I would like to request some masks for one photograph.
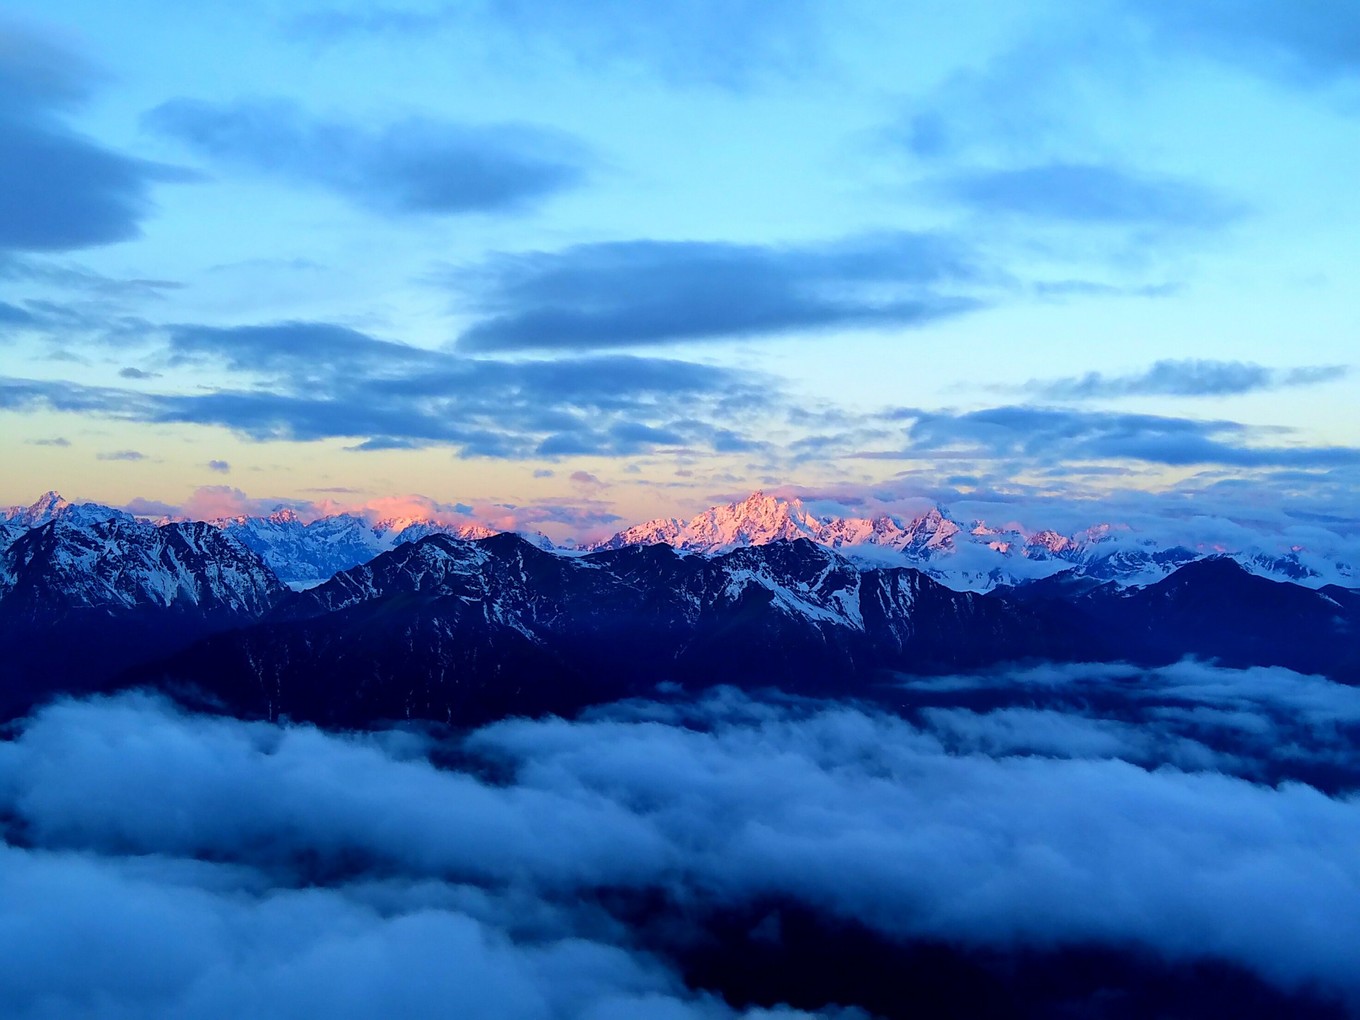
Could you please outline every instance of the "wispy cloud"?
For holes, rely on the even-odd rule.
[[[1085,461],[1128,460],[1175,466],[1211,464],[1245,468],[1289,467],[1326,468],[1360,465],[1360,449],[1346,446],[1267,445],[1258,430],[1236,422],[1117,412],[1021,406],[1004,406],[969,412],[943,412],[903,409],[896,414],[907,423],[908,451],[990,462],[1012,458],[1031,468]]]
[[[1119,375],[1092,372],[1079,376],[1047,380],[1032,380],[1021,387],[1025,391],[1051,400],[1080,400],[1135,396],[1213,397],[1315,385],[1337,380],[1347,375],[1350,369],[1344,365],[1310,366],[1286,369],[1271,368],[1248,362],[1187,359],[1158,361],[1142,372]]]
[[[149,459],[145,453],[135,450],[120,450],[116,451],[102,452],[96,454],[96,459],[103,461],[114,461],[137,462]]]
[[[980,170],[967,168],[937,179],[934,186],[939,193],[987,214],[1011,215],[1077,224],[1146,227],[1178,230],[1219,228],[1241,217],[1243,208],[1207,186],[1178,178],[1138,173],[1107,164],[1057,162],[1013,168]]]

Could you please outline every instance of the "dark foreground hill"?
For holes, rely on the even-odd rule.
[[[719,683],[821,696],[871,697],[886,673],[970,671],[1014,661],[1128,661],[1153,666],[1192,656],[1238,665],[1278,665],[1351,683],[1360,678],[1360,597],[1345,589],[1319,591],[1254,576],[1227,559],[1194,562],[1156,585],[1134,589],[1105,585],[1067,590],[1059,581],[984,594],[952,591],[913,568],[860,570],[833,552],[803,540],[744,548],[712,558],[682,554],[665,545],[620,549],[574,558],[547,553],[511,534],[471,543],[437,535],[378,557],[313,590],[291,595],[258,624],[209,637],[178,654],[127,675],[124,681],[191,690],[233,712],[253,716],[302,718],[333,725],[365,725],[381,719],[420,718],[468,725],[507,714],[561,712],[674,683],[691,689]]]

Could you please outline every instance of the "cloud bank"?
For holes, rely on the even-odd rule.
[[[864,939],[900,964],[925,943],[999,981],[984,961],[1058,959],[1079,949],[1112,953],[1158,979],[1227,967],[1218,1005],[1239,998],[1302,1016],[1327,1015],[1327,1001],[1360,1004],[1351,951],[1360,935],[1360,809],[1350,784],[1327,792],[1299,780],[1258,785],[1251,751],[1222,751],[1210,732],[1246,734],[1269,746],[1262,724],[1298,711],[1335,753],[1349,755],[1359,711],[1341,688],[1280,670],[1230,671],[1192,664],[1141,675],[1119,667],[1074,667],[995,678],[936,678],[904,687],[916,704],[899,717],[864,707],[720,693],[701,701],[623,703],[574,720],[509,720],[459,738],[402,731],[352,735],[188,715],[144,695],[49,705],[0,748],[0,809],[8,821],[3,890],[12,922],[0,931],[0,999],[10,1016],[291,1016],[310,1003],[338,1016],[448,1008],[462,1015],[511,1017],[732,1016],[751,1003],[724,1004],[694,963],[731,922],[743,924],[733,945],[796,953],[800,916],[837,938]],[[968,705],[982,684],[998,689],[1086,696],[1086,707]],[[1107,988],[1080,993],[1067,976],[1064,1005],[1086,1016],[1119,1015]],[[859,1003],[884,1016],[927,1002],[900,982],[888,1003]],[[833,1003],[786,978],[784,998],[817,1010]],[[968,985],[939,973],[923,981],[963,997]],[[1151,692],[1137,720],[1118,715]]]

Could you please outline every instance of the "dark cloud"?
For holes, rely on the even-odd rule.
[[[911,449],[903,455],[930,453],[988,461],[1018,458],[1033,466],[1059,465],[1088,460],[1133,460],[1176,466],[1215,464],[1243,468],[1293,467],[1298,468],[1330,468],[1360,465],[1360,449],[1341,446],[1259,445],[1257,430],[1235,422],[1190,419],[1140,414],[1018,406],[1005,406],[971,412],[947,413],[904,409],[896,414],[910,422],[907,429]]]
[[[26,441],[31,445],[57,447],[71,447],[70,441],[64,437],[55,437],[51,438],[34,439]]]
[[[604,67],[643,71],[677,85],[710,85],[743,90],[767,75],[800,76],[821,59],[820,12],[816,4],[803,0],[683,0],[644,12],[624,0],[568,0],[547,7],[522,0],[485,0],[479,3],[449,4],[425,7],[371,5],[361,9],[324,8],[306,13],[287,23],[290,35],[325,44],[356,35],[397,37],[409,46],[409,40],[445,30],[473,30],[485,46],[490,39],[521,57],[526,52],[558,53],[593,70]]]
[[[214,459],[207,462],[207,467],[214,472],[226,474],[230,472],[231,466],[229,462],[219,459]]]
[[[0,250],[47,252],[73,250],[136,238],[140,223],[151,210],[151,183],[180,176],[162,167],[120,155],[68,129],[63,114],[86,98],[97,77],[87,64],[35,34],[0,25],[0,150],[5,154],[0,163]]]
[[[860,707],[719,692],[702,701],[640,702],[604,707],[579,720],[509,720],[445,743],[409,730],[357,735],[185,715],[145,696],[49,705],[0,746],[0,808],[26,839],[3,848],[9,923],[0,932],[0,995],[12,1015],[110,1016],[365,1015],[373,1011],[489,1017],[731,1017],[735,1011],[680,978],[682,948],[719,937],[705,927],[714,913],[748,911],[736,938],[785,945],[778,906],[810,915],[831,940],[862,930],[888,958],[913,945],[1002,956],[1001,970],[1072,946],[1154,957],[1190,971],[1214,960],[1240,969],[1199,1005],[1209,1016],[1250,977],[1288,997],[1276,1015],[1325,1015],[1310,993],[1360,1003],[1352,950],[1360,936],[1360,877],[1353,852],[1360,824],[1351,786],[1330,792],[1304,781],[1253,782],[1260,764],[1287,760],[1291,743],[1310,734],[1355,773],[1353,743],[1360,707],[1346,688],[1279,670],[1229,671],[1188,663],[1149,674],[1107,665],[906,682],[903,718]],[[1128,1016],[1121,994],[1098,981],[1101,996],[1063,1003],[1073,1016]],[[892,970],[893,1007],[931,977],[918,967]],[[779,968],[769,1002],[805,984]],[[1199,1015],[1185,1001],[1148,1015]],[[845,964],[807,957],[809,971]],[[978,707],[993,691],[1012,700]]]
[[[614,355],[543,361],[503,361],[472,358],[395,343],[331,324],[297,322],[223,329],[184,325],[169,329],[169,359],[172,363],[220,366],[256,379],[256,387],[165,395],[22,379],[0,379],[0,407],[44,407],[146,422],[221,425],[257,440],[359,438],[362,451],[451,444],[468,456],[505,457],[632,454],[660,446],[690,444],[711,448],[730,434],[707,423],[723,419],[733,431],[769,404],[772,391],[763,381],[732,370],[674,360]]]
[[[455,281],[487,315],[459,337],[459,348],[470,351],[565,350],[763,336],[855,326],[915,326],[979,307],[964,289],[986,275],[965,246],[948,237],[926,234],[886,234],[814,247],[778,247],[705,242],[634,241],[579,245],[560,251],[497,256],[477,272]]]
[[[1109,165],[1089,163],[1050,163],[1041,165],[993,170],[963,170],[937,181],[936,188],[949,197],[987,214],[1006,214],[1084,224],[1185,229],[1211,229],[1221,227],[1242,216],[1243,209],[1206,186],[1176,178],[1140,174]]]
[[[148,371],[134,367],[129,366],[121,369],[118,374],[121,378],[132,380],[151,380],[159,377],[159,373]]]
[[[163,104],[145,115],[146,126],[181,142],[206,159],[297,182],[327,188],[371,210],[389,214],[454,214],[515,210],[582,181],[586,159],[578,143],[550,131],[518,125],[472,126],[413,118],[372,129],[358,124],[314,118],[286,101],[244,101],[223,105],[180,98]]]
[[[1033,380],[1022,387],[1028,392],[1053,400],[1078,400],[1130,396],[1221,396],[1320,384],[1342,378],[1350,370],[1345,366],[1310,366],[1291,369],[1274,369],[1256,364],[1243,362],[1189,359],[1159,361],[1143,372],[1117,376],[1094,372],[1077,377],[1049,380]]]

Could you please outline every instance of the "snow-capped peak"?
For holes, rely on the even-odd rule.
[[[82,526],[113,519],[129,521],[133,520],[132,516],[123,511],[100,504],[90,503],[75,504],[65,499],[55,489],[45,493],[30,506],[12,506],[0,513],[0,519],[15,526],[26,529],[36,528],[55,520],[62,520],[71,524]]]

